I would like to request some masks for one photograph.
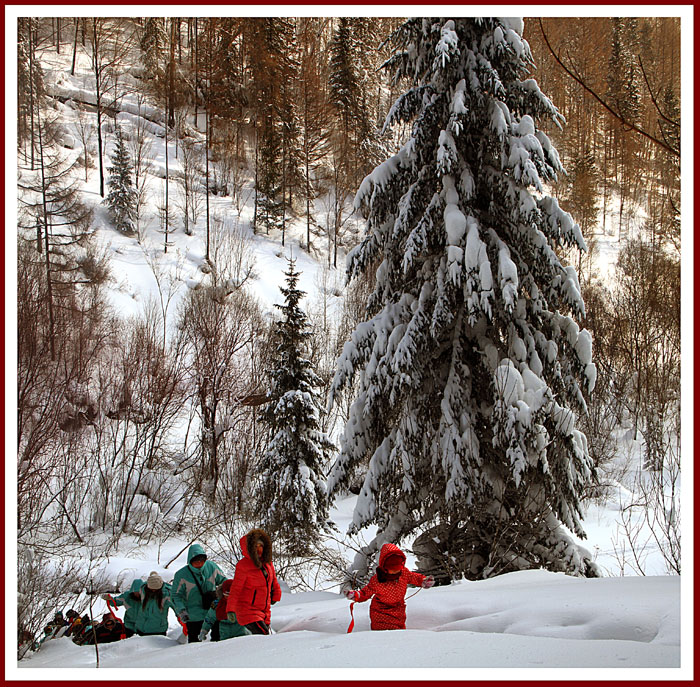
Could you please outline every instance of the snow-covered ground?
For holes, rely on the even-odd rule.
[[[644,676],[650,677],[649,669],[671,669],[680,667],[679,579],[674,577],[618,578],[582,580],[543,571],[526,571],[479,582],[463,582],[422,591],[407,601],[407,630],[375,633],[369,630],[368,603],[355,606],[355,629],[348,635],[349,603],[337,593],[311,592],[287,595],[273,608],[272,623],[275,634],[269,637],[252,636],[215,643],[207,641],[199,645],[182,645],[177,642],[180,631],[173,616],[167,637],[136,637],[99,647],[101,671],[125,679],[134,678],[133,669],[149,669],[168,670],[167,677],[175,676],[171,671],[207,667],[206,680],[219,678],[215,669],[236,669],[236,677],[292,677],[298,673],[287,669],[358,669],[358,678],[364,668],[412,669],[410,676],[426,676],[414,669],[451,669],[456,676],[461,669],[485,668],[571,668],[579,678],[591,669],[610,668],[630,670],[645,668]],[[42,668],[95,668],[95,647],[78,647],[68,638],[47,641],[35,655],[21,663],[21,676]]]
[[[181,631],[174,614],[170,613],[170,628],[167,637],[134,637],[114,644],[99,645],[100,677],[143,680],[143,668],[156,679],[183,678],[183,669],[207,668],[206,679],[231,679],[230,669],[236,669],[236,679],[349,679],[376,679],[384,673],[368,669],[391,669],[390,678],[471,679],[478,677],[523,677],[522,670],[514,675],[514,669],[529,668],[527,677],[549,676],[554,667],[563,677],[599,679],[604,669],[624,670],[624,679],[685,676],[691,665],[692,635],[688,614],[693,590],[678,576],[579,578],[534,569],[477,582],[463,581],[427,590],[408,589],[406,631],[373,632],[369,628],[369,603],[354,605],[355,630],[349,635],[350,606],[337,587],[324,591],[290,593],[283,583],[283,599],[272,608],[273,637],[242,637],[221,643],[180,645]],[[123,550],[102,564],[104,579],[126,590],[136,576],[144,578],[154,569],[168,582],[187,559],[184,550],[167,569],[163,565],[183,547],[182,542],[172,540],[160,549]],[[17,664],[17,678],[41,677],[47,668],[94,669],[89,671],[69,671],[78,679],[94,678],[95,648],[77,646],[68,638],[45,641],[40,650]],[[342,530],[349,520],[355,498],[342,499],[330,514]],[[93,615],[98,617],[108,609],[99,598],[94,601]],[[342,541],[335,546],[351,560],[351,548],[343,549]],[[410,568],[414,561],[409,554],[407,562]]]

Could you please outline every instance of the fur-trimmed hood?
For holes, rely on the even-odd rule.
[[[243,556],[249,558],[257,568],[262,569],[264,563],[272,563],[272,544],[269,536],[263,529],[255,528],[243,537],[240,540],[241,549]],[[258,558],[256,544],[259,540],[263,545],[262,557]]]
[[[228,599],[227,610],[235,612],[238,624],[245,625],[260,621],[270,625],[270,606],[281,599],[281,589],[277,579],[272,561],[272,544],[269,535],[263,530],[256,528],[240,539],[242,557],[236,564],[235,572]],[[257,556],[256,545],[258,539],[262,544],[262,556]]]

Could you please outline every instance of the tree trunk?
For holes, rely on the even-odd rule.
[[[55,350],[55,326],[53,306],[53,300],[51,276],[49,244],[49,226],[48,211],[46,197],[46,186],[43,153],[41,127],[41,122],[39,121],[38,131],[39,145],[39,155],[41,171],[42,187],[42,199],[44,222],[44,244],[47,282],[47,298],[49,321],[49,332],[50,354],[51,360],[55,361],[56,357]]]
[[[75,71],[76,58],[77,50],[77,45],[79,26],[79,18],[76,18],[75,31],[73,47],[73,53],[71,71],[71,75],[74,75]]]
[[[606,223],[608,187],[608,151],[607,132],[604,136],[603,155],[603,168],[602,172],[603,190],[603,202],[602,215],[603,225],[602,227],[604,236],[606,233]]]
[[[170,23],[170,49],[168,71],[168,110],[167,115],[168,119],[168,123],[171,128],[175,127],[174,108],[174,100],[173,96],[174,90],[175,64],[175,18],[171,18]]]
[[[184,230],[186,235],[190,235],[189,226],[190,199],[190,195],[188,179],[188,170],[184,170],[183,175],[184,197],[184,202],[185,206],[184,211]]]
[[[257,117],[255,123],[255,159],[254,192],[254,204],[253,227],[253,232],[257,234],[258,199],[258,175],[259,159],[258,140]]]
[[[624,211],[625,195],[624,180],[621,187],[620,200],[619,225],[619,231],[618,242],[622,242],[623,232],[623,221]]]
[[[35,157],[35,145],[34,132],[35,128],[34,123],[34,65],[34,42],[32,20],[30,19],[28,24],[29,28],[29,62],[30,66],[29,73],[30,99],[30,124],[31,130],[30,135],[31,143],[31,158],[30,169],[34,171]]]
[[[97,128],[98,148],[99,170],[99,193],[102,198],[104,198],[104,175],[102,155],[102,146],[101,121],[101,110],[99,106],[97,108]]]
[[[177,20],[176,32],[176,36],[178,51],[178,64],[182,65],[182,35],[181,18],[178,17]]]
[[[310,174],[309,165],[308,154],[307,152],[305,163],[305,169],[306,197],[306,204],[307,226],[307,251],[311,252],[310,251],[310,187],[309,172]]]
[[[209,114],[208,91],[207,93],[207,98],[205,101],[205,153],[206,165],[205,170],[206,214],[206,246],[205,259],[208,264],[210,261],[210,213],[209,190],[209,157],[208,153],[209,149]]]
[[[285,196],[286,186],[287,165],[286,154],[286,145],[283,143],[282,170],[282,244],[283,248],[285,244],[286,213],[286,194]]]
[[[104,198],[104,172],[102,155],[103,141],[102,143],[101,122],[102,113],[101,102],[100,77],[99,68],[97,38],[97,18],[93,19],[93,66],[96,82],[96,104],[97,130],[99,170],[99,192],[101,197]]]
[[[337,268],[338,243],[338,232],[339,230],[338,225],[340,218],[339,216],[336,222],[336,227],[334,233],[334,245],[333,260],[333,264],[334,268]]]
[[[198,127],[198,116],[197,112],[198,102],[198,33],[198,24],[196,16],[194,19],[194,41],[195,45],[194,52],[194,72],[195,76],[194,81],[194,124],[197,129]]]
[[[167,253],[168,243],[169,217],[169,167],[168,144],[168,104],[169,98],[166,94],[165,121],[165,215],[164,222],[165,230],[164,253]]]

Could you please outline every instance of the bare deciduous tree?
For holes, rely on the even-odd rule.
[[[145,97],[141,92],[136,94],[137,113],[128,143],[133,163],[134,177],[134,187],[136,194],[136,216],[135,221],[137,235],[140,241],[143,240],[141,225],[141,220],[148,196],[148,188],[153,166],[151,154],[153,141],[144,111]]]
[[[91,40],[90,47],[91,67],[95,82],[96,118],[96,128],[98,147],[99,195],[104,198],[104,186],[105,180],[103,160],[103,136],[102,127],[104,115],[114,108],[121,95],[118,91],[118,74],[122,68],[123,61],[132,45],[133,33],[128,28],[125,20],[95,17],[91,21]]]
[[[202,172],[200,165],[200,153],[192,142],[184,139],[181,143],[180,161],[182,169],[182,174],[178,179],[182,193],[177,203],[183,214],[184,231],[188,235],[192,235],[196,224],[204,204],[201,182]]]
[[[253,351],[259,340],[263,339],[264,325],[256,303],[241,289],[231,288],[227,283],[202,286],[189,292],[181,311],[180,326],[188,346],[190,386],[199,417],[200,427],[199,467],[197,471],[200,487],[210,500],[214,499],[221,481],[226,472],[228,460],[236,456],[238,452],[221,451],[222,443],[229,434],[236,435],[243,416],[249,412],[242,402],[259,388],[259,380],[256,376]]]
[[[229,289],[239,289],[246,285],[248,280],[255,277],[255,254],[250,239],[241,226],[237,221],[232,224],[226,221],[219,215],[214,215],[211,222],[210,251],[212,270],[212,285]]]

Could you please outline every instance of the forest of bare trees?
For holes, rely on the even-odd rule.
[[[680,21],[676,18],[593,18],[533,20],[525,23],[538,67],[536,74],[545,91],[566,117],[567,123],[562,132],[552,132],[569,173],[560,185],[559,197],[580,224],[589,246],[589,257],[579,265],[580,277],[585,285],[589,327],[594,331],[599,377],[591,420],[599,420],[609,411],[618,421],[623,410],[632,416],[635,430],[640,429],[644,436],[648,464],[661,468],[664,460],[676,454],[678,448],[668,445],[680,436],[680,171],[681,153],[680,90]],[[617,238],[620,257],[610,280],[595,273],[596,242],[603,236]]]

